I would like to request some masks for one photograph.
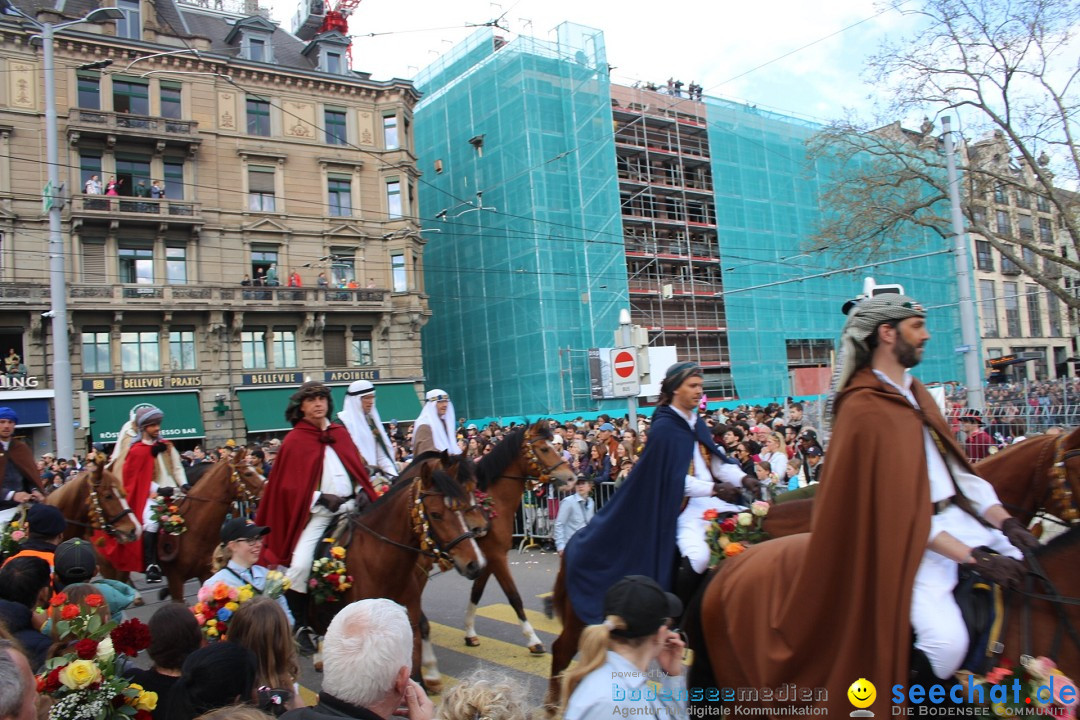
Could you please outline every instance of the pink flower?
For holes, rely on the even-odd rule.
[[[1055,707],[1053,715],[1058,718],[1064,719],[1074,717],[1076,707],[1078,703],[1078,690],[1076,684],[1067,677],[1056,672],[1051,679],[1053,682],[1053,703]],[[1066,689],[1070,689],[1068,692],[1069,696],[1069,700],[1065,701]],[[1061,712],[1056,711],[1058,707],[1062,708]]]
[[[1003,666],[999,666],[994,668],[985,675],[986,682],[993,685],[1001,684],[1006,678],[1011,676],[1014,674],[1012,670]]]
[[[206,586],[202,586],[197,593],[197,597],[200,602],[209,602],[212,598],[212,592],[210,588]]]
[[[21,530],[15,530],[10,535],[11,539],[15,541],[20,541],[26,537],[26,534]]]

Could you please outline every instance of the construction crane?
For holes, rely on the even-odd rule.
[[[320,34],[336,30],[350,40],[347,50],[348,66],[352,69],[351,42],[348,26],[348,19],[362,0],[339,0],[331,9],[327,10],[322,23],[315,34]]]

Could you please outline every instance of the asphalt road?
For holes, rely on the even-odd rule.
[[[455,572],[432,576],[424,596],[424,608],[432,627],[432,638],[444,683],[444,691],[475,670],[502,672],[524,685],[532,705],[538,706],[544,698],[551,659],[550,654],[532,655],[526,646],[516,618],[497,582],[492,578],[488,583],[477,614],[476,629],[482,643],[473,649],[464,644],[464,618],[472,583]],[[553,552],[531,549],[520,552],[515,547],[510,556],[511,568],[530,621],[548,650],[559,631],[559,622],[544,617],[542,596],[551,591],[558,569],[558,556]],[[161,603],[157,598],[160,585],[148,586],[137,576],[136,586],[141,590],[146,605],[128,610],[128,615],[147,621]],[[301,658],[301,685],[311,704],[321,685],[321,675],[315,672],[310,658]],[[198,583],[191,580],[185,587],[187,604],[194,604]],[[148,665],[147,658],[141,657],[138,664]],[[438,695],[431,697],[438,704]]]

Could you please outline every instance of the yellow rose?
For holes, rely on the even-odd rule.
[[[150,712],[154,711],[156,709],[158,701],[158,695],[156,692],[148,691],[140,691],[135,703],[134,706],[137,710],[142,710]]]
[[[332,556],[337,559],[341,559],[345,557],[346,553],[345,547],[338,546],[334,546],[331,551]]]
[[[226,603],[225,608],[233,612],[235,612],[239,607],[238,602],[232,601]]]
[[[242,603],[242,602],[246,602],[251,599],[254,595],[253,588],[249,585],[245,585],[238,589],[238,601]]]
[[[730,538],[726,535],[720,535],[718,538],[717,543],[721,549],[726,548],[731,542]]]
[[[79,659],[72,662],[62,669],[59,674],[59,681],[71,690],[79,690],[85,688],[101,679],[101,671],[93,661]]]

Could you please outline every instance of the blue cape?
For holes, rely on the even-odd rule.
[[[614,583],[628,575],[640,574],[651,577],[667,590],[672,590],[677,562],[676,527],[684,495],[685,479],[691,467],[695,443],[703,444],[714,455],[733,463],[715,444],[705,423],[699,417],[693,432],[684,418],[667,405],[655,410],[643,454],[614,496],[602,506],[590,523],[572,536],[565,549],[566,586],[575,612],[587,625],[603,622],[603,603],[606,592]]]

